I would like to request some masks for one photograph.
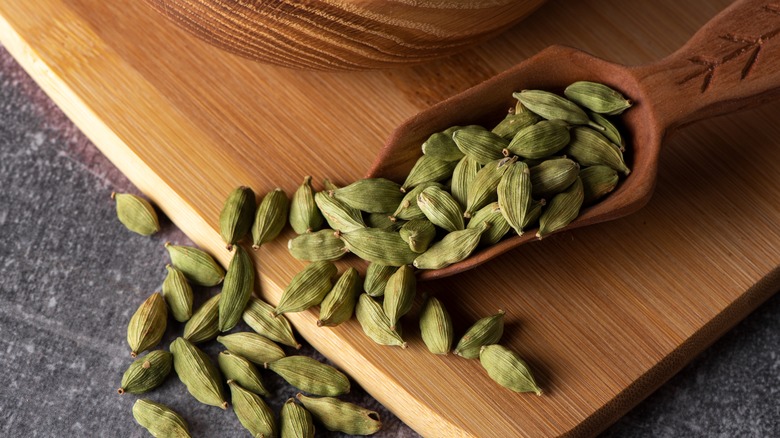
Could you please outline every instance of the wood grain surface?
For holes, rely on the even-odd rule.
[[[427,354],[411,317],[405,327],[410,346],[406,350],[372,345],[354,321],[333,329],[316,327],[316,312],[290,315],[301,334],[408,424],[424,436],[589,436],[603,430],[780,287],[780,126],[777,122],[780,101],[766,106],[690,126],[664,144],[655,196],[643,210],[623,219],[561,234],[522,247],[465,274],[420,285],[421,290],[436,294],[454,314],[456,333],[462,333],[470,323],[501,308],[508,312],[504,342],[527,359],[546,395],[512,394],[490,381],[476,361]],[[142,4],[73,0],[6,0],[0,3],[0,40],[84,132],[146,194],[194,240],[226,262],[227,255],[216,228],[221,203],[231,188],[244,183],[263,193],[278,186],[291,193],[306,174],[346,183],[363,175],[393,128],[420,110],[512,66],[552,43],[567,44],[627,65],[652,62],[674,51],[710,18],[728,5],[728,1],[639,0],[628,5],[618,0],[551,1],[516,28],[464,54],[419,67],[378,72],[344,73],[301,72],[257,64],[211,47],[176,28]],[[291,277],[304,265],[286,254],[286,237],[256,253],[261,281],[257,292],[274,303]]]

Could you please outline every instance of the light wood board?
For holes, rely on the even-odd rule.
[[[428,354],[411,319],[407,326],[409,349],[374,346],[353,321],[334,329],[316,328],[314,311],[290,315],[301,334],[414,429],[426,436],[588,436],[604,429],[681,368],[688,361],[780,288],[780,101],[762,108],[696,124],[669,140],[663,153],[656,195],[642,211],[622,220],[557,235],[514,251],[469,273],[419,286],[421,290],[437,294],[455,316],[456,331],[461,334],[470,323],[501,308],[508,312],[504,342],[526,358],[546,393],[543,397],[508,392],[489,380],[477,361]],[[553,43],[567,44],[616,62],[635,65],[659,59],[683,44],[696,30],[730,2],[724,1],[552,1],[502,36],[461,55],[419,67],[391,71],[348,73],[313,73],[259,65],[220,51],[177,29],[138,2],[109,2],[93,0],[3,0],[0,4],[0,40],[94,143],[193,240],[226,261],[228,255],[215,228],[223,199],[232,188],[243,183],[263,193],[278,185],[291,194],[306,174],[347,184],[363,175],[393,128],[425,107],[494,75]],[[289,232],[257,253],[262,295],[274,303],[291,277],[304,265],[285,253]]]

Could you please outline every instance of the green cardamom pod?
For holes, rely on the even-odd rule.
[[[425,252],[432,242],[436,235],[436,229],[434,224],[430,221],[426,219],[417,219],[404,223],[399,232],[399,234],[403,240],[407,243],[412,251],[419,254]]]
[[[584,196],[583,185],[579,176],[572,185],[566,190],[554,196],[542,213],[539,219],[540,225],[536,235],[540,239],[549,234],[565,227],[577,217],[584,200]]]
[[[406,349],[407,343],[403,341],[399,332],[390,328],[390,322],[381,305],[372,298],[366,294],[361,294],[356,307],[355,312],[357,319],[366,335],[378,344],[383,345],[399,346]]]
[[[478,128],[468,128],[455,131],[452,135],[453,140],[462,152],[480,164],[484,165],[504,157],[503,151],[509,146],[509,141],[499,135],[480,127]]]
[[[405,265],[400,267],[388,280],[385,290],[383,304],[383,309],[390,323],[390,330],[396,330],[396,325],[400,317],[404,315],[410,311],[416,294],[416,279],[414,270],[410,265]]]
[[[379,415],[377,412],[366,409],[354,404],[331,397],[308,397],[301,394],[297,394],[297,398],[312,415],[324,425],[326,429],[352,435],[370,435],[379,431],[382,426]]]
[[[391,266],[399,266],[411,263],[417,255],[411,250],[406,242],[400,237],[399,233],[377,229],[365,228],[346,233],[341,235],[348,249],[356,255],[364,260],[375,263]]]
[[[605,129],[599,131],[603,135],[614,144],[623,152],[625,149],[625,143],[620,132],[612,122],[600,114],[591,112],[589,116],[595,124],[598,125]]]
[[[199,249],[187,246],[172,245],[170,242],[166,242],[165,246],[168,251],[173,266],[182,271],[188,280],[198,285],[209,287],[215,286],[223,280],[225,273],[224,269],[207,253]]]
[[[467,228],[471,229],[479,227],[483,223],[490,223],[489,228],[481,234],[479,245],[484,246],[492,245],[498,243],[509,231],[512,228],[503,215],[498,202],[494,202],[477,211],[469,221]]]
[[[479,244],[482,234],[492,225],[487,222],[483,222],[475,227],[451,232],[446,235],[439,241],[435,243],[424,253],[419,255],[413,262],[414,266],[420,269],[440,269],[463,260],[469,256]]]
[[[301,344],[297,342],[290,324],[288,320],[282,315],[273,316],[272,314],[274,307],[262,300],[251,297],[243,313],[243,319],[245,323],[257,333],[273,341],[299,349],[301,348]]]
[[[531,205],[521,225],[522,229],[526,229],[530,227],[534,223],[538,220],[541,215],[542,211],[542,207],[546,206],[546,200],[543,199],[539,201],[532,200]]]
[[[201,403],[226,409],[228,405],[223,389],[221,374],[205,353],[186,340],[180,337],[173,341],[170,346],[174,367],[179,378],[193,396]]]
[[[182,322],[186,322],[192,316],[193,294],[192,289],[182,271],[175,268],[169,264],[166,265],[167,274],[162,286],[162,293],[175,320]]]
[[[500,212],[510,226],[520,235],[524,232],[522,226],[530,208],[532,200],[532,187],[530,171],[525,162],[517,162],[504,174],[497,188],[498,204],[500,208]]]
[[[357,297],[360,292],[360,277],[356,268],[350,267],[341,275],[329,293],[325,297],[321,303],[320,308],[319,318],[317,322],[317,326],[336,326],[351,318],[357,301]]]
[[[276,344],[263,336],[255,333],[245,332],[239,332],[226,335],[218,336],[217,341],[234,354],[238,355],[256,364],[261,365],[277,360],[285,356],[284,351]]]
[[[172,368],[172,355],[168,352],[164,350],[155,350],[142,357],[137,359],[128,367],[123,376],[120,387],[117,392],[121,395],[126,392],[136,394],[147,392],[161,385],[169,374]]]
[[[438,159],[427,155],[423,155],[418,159],[413,167],[410,171],[405,181],[401,187],[401,191],[405,192],[421,184],[429,182],[438,182],[448,179],[451,175],[458,161],[447,161]]]
[[[234,253],[229,265],[225,278],[219,303],[219,331],[224,332],[231,330],[240,320],[254,287],[255,275],[255,269],[251,256],[241,247],[237,245],[234,248]]]
[[[540,118],[535,114],[529,111],[525,111],[519,113],[511,112],[505,116],[506,117],[493,128],[492,132],[510,141],[519,131],[540,121]]]
[[[585,111],[572,101],[548,91],[538,90],[524,90],[520,92],[513,93],[513,97],[517,99],[525,108],[547,120],[563,120],[569,124],[578,125],[588,125],[590,121]]]
[[[327,222],[332,229],[342,232],[349,232],[366,227],[361,214],[359,210],[350,207],[333,197],[332,190],[328,192],[319,192],[315,194],[315,201]]]
[[[323,180],[323,186],[326,192],[329,192],[334,191],[340,188],[341,187],[335,184],[330,180],[326,178],[326,179]]]
[[[289,200],[285,192],[281,188],[276,188],[265,196],[260,204],[257,208],[254,221],[252,228],[253,249],[257,249],[263,244],[271,241],[279,235],[287,222],[289,206]]]
[[[499,310],[497,314],[487,317],[482,318],[470,327],[459,341],[453,353],[468,359],[475,359],[479,357],[480,349],[483,346],[497,343],[503,334],[505,311]]]
[[[497,188],[500,181],[505,172],[517,161],[517,157],[508,157],[503,159],[494,161],[484,166],[478,173],[468,190],[466,208],[464,213],[464,217],[470,218],[472,214],[486,205],[497,200]]]
[[[127,340],[131,350],[131,356],[136,358],[136,355],[153,347],[160,342],[167,326],[167,308],[163,296],[159,293],[154,293],[142,303],[131,318],[128,325],[127,336]]]
[[[399,205],[395,211],[391,216],[391,219],[398,220],[405,220],[424,219],[425,215],[420,209],[417,203],[417,196],[425,189],[432,186],[443,188],[442,184],[435,182],[424,182],[417,185],[411,190],[408,191],[402,199]]]
[[[242,357],[227,350],[218,353],[218,364],[221,371],[226,379],[235,381],[244,388],[257,394],[264,396],[269,396],[270,394],[264,386],[258,370],[253,363]]]
[[[419,194],[417,198],[417,202],[419,207],[429,221],[447,231],[453,231],[465,229],[463,214],[460,206],[456,200],[446,191],[437,187],[428,187]]]
[[[607,166],[598,165],[589,167],[582,169],[579,173],[580,180],[582,181],[584,194],[583,205],[590,205],[614,190],[618,183],[619,178],[617,172],[613,169]]]
[[[312,263],[305,267],[302,271],[295,275],[288,286],[284,290],[276,308],[272,313],[274,316],[290,312],[299,312],[320,304],[326,295],[332,288],[332,278],[337,274],[337,268],[332,262],[324,261],[318,261]]]
[[[134,404],[132,410],[133,416],[138,424],[145,428],[152,436],[162,438],[190,438],[188,427],[184,419],[177,413],[165,405],[144,399],[138,399]]]
[[[367,215],[365,222],[369,228],[375,228],[382,229],[388,231],[398,231],[401,227],[405,221],[394,218],[385,213],[371,213]]]
[[[289,356],[267,364],[267,368],[273,371],[294,387],[311,394],[326,396],[336,396],[348,393],[350,389],[350,383],[346,375],[328,365],[306,356]]]
[[[461,207],[465,209],[468,197],[468,191],[477,175],[482,168],[482,165],[475,160],[467,156],[458,162],[453,172],[451,184],[451,195],[457,200]]]
[[[535,198],[548,198],[563,191],[572,184],[579,174],[579,164],[574,161],[567,158],[558,158],[554,159],[550,159],[530,168],[530,174],[532,190],[532,196]]]
[[[376,263],[369,263],[366,272],[363,288],[368,295],[374,297],[383,297],[386,284],[391,275],[397,270],[397,267],[384,265]]]
[[[233,409],[239,421],[250,433],[254,437],[272,437],[276,436],[276,427],[274,414],[270,407],[256,394],[241,387],[238,382],[232,380],[228,380],[228,384],[231,392],[231,400],[233,405]]]
[[[449,352],[453,342],[453,326],[450,315],[440,301],[434,297],[429,297],[423,307],[420,313],[420,329],[422,338],[429,351],[434,354],[445,355]]]
[[[112,192],[111,197],[116,201],[116,210],[118,219],[127,229],[141,235],[148,236],[154,234],[160,230],[159,220],[155,210],[147,200],[132,194],[124,194]]]
[[[451,132],[444,131],[432,134],[422,145],[422,151],[426,156],[443,161],[459,161],[464,155],[453,141]]]
[[[603,84],[587,81],[579,81],[570,85],[564,90],[564,94],[568,99],[593,112],[610,115],[618,115],[628,108],[632,106],[632,102],[624,97],[622,94]]]
[[[183,337],[194,344],[207,341],[213,339],[219,334],[218,315],[218,305],[221,294],[217,294],[202,304],[200,308],[196,311],[185,325],[184,330]]]
[[[288,241],[288,249],[293,257],[300,260],[309,261],[332,261],[337,260],[347,253],[348,251],[343,241],[335,230],[331,229],[323,229],[323,230],[301,234]]]
[[[537,395],[541,395],[542,391],[535,381],[527,365],[517,354],[503,346],[496,344],[481,347],[479,356],[480,362],[487,372],[490,377],[496,382],[505,387],[516,392],[533,392]]]
[[[306,176],[302,184],[296,191],[293,196],[290,206],[289,213],[289,222],[294,231],[298,234],[302,234],[319,230],[323,226],[324,219],[317,206],[314,199],[314,192],[311,183],[312,176]]]
[[[315,438],[315,428],[311,414],[303,407],[296,403],[293,398],[289,398],[284,404],[280,412],[281,432],[281,436],[285,438]]]
[[[404,195],[401,191],[401,186],[394,182],[383,178],[369,178],[359,180],[345,187],[333,191],[333,196],[338,200],[355,209],[371,213],[385,213],[390,214],[396,209]]]
[[[252,189],[248,187],[242,186],[233,190],[229,195],[220,214],[219,220],[220,234],[226,243],[229,250],[249,232],[251,227],[256,204],[255,195]]]
[[[563,149],[570,142],[570,135],[568,125],[559,120],[545,120],[525,128],[518,132],[507,147],[510,152],[525,158],[529,158],[534,159],[547,157]]]
[[[628,175],[631,171],[626,165],[621,152],[617,146],[612,143],[604,136],[592,129],[585,127],[577,127],[572,130],[571,137],[571,141],[564,152],[583,166],[606,165],[617,171]]]

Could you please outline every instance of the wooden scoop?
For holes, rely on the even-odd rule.
[[[429,135],[455,125],[481,124],[491,127],[502,119],[508,108],[514,106],[513,92],[525,89],[542,89],[560,93],[567,85],[580,80],[600,82],[619,90],[636,104],[621,116],[627,145],[627,163],[632,171],[613,193],[582,212],[565,230],[619,218],[642,208],[651,197],[656,180],[659,155],[663,141],[678,128],[696,121],[759,105],[777,99],[780,94],[780,1],[760,0],[738,0],[704,26],[681,48],[666,58],[648,65],[631,67],[611,63],[571,48],[555,46],[480,84],[421,112],[405,122],[394,131],[368,173],[368,177],[383,177],[401,182],[421,154],[421,145]],[[506,239],[495,245],[479,250],[463,261],[438,270],[421,271],[419,279],[441,278],[471,269],[513,248],[536,239],[534,229]]]

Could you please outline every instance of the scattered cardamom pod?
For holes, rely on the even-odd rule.
[[[414,269],[409,265],[405,265],[400,267],[388,280],[385,290],[383,304],[383,310],[389,321],[391,330],[396,330],[396,325],[400,317],[408,313],[412,306],[416,292],[416,279]]]
[[[607,166],[592,166],[582,169],[579,173],[580,180],[582,181],[584,194],[583,205],[589,205],[593,203],[614,190],[617,185],[619,179],[617,171]]]
[[[469,221],[467,228],[472,229],[480,226],[484,223],[488,223],[491,225],[481,235],[479,245],[484,246],[492,245],[498,243],[509,231],[511,227],[505,218],[499,206],[499,202],[495,202],[487,205],[475,213]]]
[[[356,316],[365,334],[375,342],[381,345],[392,345],[406,348],[407,344],[403,340],[398,332],[390,328],[390,321],[384,312],[383,307],[367,294],[361,294],[357,303],[355,311]]]
[[[346,375],[328,365],[306,356],[289,356],[267,364],[267,368],[273,371],[294,387],[311,394],[326,396],[335,396],[348,393],[350,389],[350,383]]]
[[[422,153],[427,156],[443,161],[459,161],[464,155],[453,141],[452,136],[453,131],[449,132],[445,131],[432,134],[422,145]]]
[[[461,207],[465,209],[468,197],[468,191],[477,175],[482,168],[482,165],[475,160],[467,156],[458,162],[453,172],[451,184],[451,193],[453,198],[457,200]]]
[[[339,238],[336,231],[332,229],[323,229],[323,230],[301,234],[288,241],[288,249],[293,257],[300,260],[309,261],[336,261],[348,252],[342,239]]]
[[[319,318],[317,322],[317,326],[336,326],[348,320],[352,317],[357,300],[357,297],[360,292],[360,276],[355,268],[349,267],[341,276],[330,291],[321,302],[320,309]]]
[[[194,344],[207,341],[215,338],[219,334],[218,317],[218,305],[221,294],[217,294],[205,302],[201,306],[186,323],[184,328],[183,337]]]
[[[255,269],[251,256],[240,246],[236,245],[225,277],[220,300],[218,304],[219,308],[219,331],[224,332],[231,330],[240,320],[254,287],[255,275]]]
[[[258,370],[253,363],[242,357],[227,350],[218,353],[218,365],[225,379],[235,381],[244,388],[257,394],[264,396],[269,396],[270,394],[264,386]]]
[[[424,213],[420,209],[417,203],[417,196],[425,189],[432,186],[443,188],[443,187],[440,183],[428,181],[418,184],[413,189],[408,191],[402,199],[399,205],[395,211],[391,216],[391,219],[399,220],[405,220],[424,219],[425,217]]]
[[[380,430],[382,425],[378,413],[361,407],[360,406],[331,397],[308,397],[299,393],[296,397],[312,415],[324,425],[328,430],[340,432],[352,435],[370,435]]]
[[[383,178],[369,178],[359,180],[347,186],[333,191],[333,195],[336,199],[353,208],[370,213],[385,213],[390,214],[396,209],[403,197],[401,190],[401,186],[394,182]]]
[[[571,133],[571,141],[564,152],[583,166],[606,165],[617,171],[628,175],[631,171],[626,165],[619,148],[602,135],[594,130],[586,127],[575,127]]]
[[[436,229],[434,224],[430,221],[426,219],[414,219],[403,224],[399,231],[399,234],[403,240],[407,243],[412,251],[419,254],[425,252],[428,248],[436,235]]]
[[[315,429],[312,416],[306,409],[295,402],[294,398],[289,398],[282,407],[280,414],[281,432],[281,436],[285,438],[315,438]]]
[[[480,164],[484,165],[504,157],[503,151],[507,148],[509,141],[499,135],[480,127],[470,127],[455,131],[452,135],[453,140],[457,146],[464,154]]]
[[[219,371],[210,360],[207,355],[188,341],[180,337],[173,341],[170,346],[174,367],[179,378],[193,396],[201,403],[226,409],[228,405],[223,389],[221,376]]]
[[[468,359],[475,359],[479,357],[480,350],[481,346],[498,343],[503,333],[505,311],[499,310],[497,314],[487,317],[482,318],[470,327],[459,341],[453,353]]]
[[[525,158],[529,158],[534,159],[547,157],[563,149],[569,143],[570,137],[568,125],[560,120],[545,120],[525,128],[518,132],[507,147],[510,152]]]
[[[287,222],[289,206],[289,200],[285,192],[281,188],[276,188],[265,196],[260,204],[257,208],[252,229],[253,249],[257,249],[263,244],[271,241],[279,235]]]
[[[238,355],[256,364],[261,365],[277,360],[285,356],[284,351],[276,344],[263,336],[255,333],[245,332],[239,332],[226,335],[218,336],[217,341],[234,354]]]
[[[166,301],[171,313],[176,321],[185,322],[192,316],[193,294],[192,289],[183,273],[169,264],[166,265],[167,274],[162,286],[162,293]]]
[[[117,392],[121,395],[126,392],[136,394],[147,392],[161,385],[169,374],[172,368],[172,355],[168,352],[164,350],[155,350],[142,357],[137,359],[128,367],[123,376],[120,387]]]
[[[445,355],[449,352],[453,342],[453,326],[450,315],[439,300],[434,297],[429,297],[423,307],[420,313],[420,326],[421,336],[426,346],[430,352],[434,354]]]
[[[515,229],[516,233],[520,236],[523,232],[523,224],[531,206],[532,198],[532,185],[530,171],[525,162],[517,162],[504,174],[497,188],[497,196],[500,212],[510,226]]]
[[[574,161],[567,158],[556,158],[547,160],[529,169],[530,173],[532,189],[532,196],[535,198],[548,198],[563,191],[571,185],[577,177],[579,173],[579,164]]]
[[[434,224],[448,231],[453,231],[465,229],[463,212],[457,201],[446,191],[437,187],[428,187],[419,194],[417,198],[417,204],[428,220]]]
[[[439,241],[433,244],[425,253],[418,255],[413,262],[414,266],[420,269],[440,269],[463,260],[471,254],[478,245],[482,234],[492,225],[486,221],[472,228],[469,228],[448,233]]]
[[[539,219],[540,224],[536,235],[540,239],[549,234],[565,227],[578,216],[581,207],[583,203],[584,197],[583,184],[578,176],[573,184],[566,190],[554,196],[550,201],[546,208],[542,213]]]
[[[360,211],[346,205],[332,196],[332,191],[327,192],[319,192],[315,194],[315,201],[327,222],[332,229],[342,232],[349,232],[366,227]]]
[[[622,94],[603,84],[587,81],[578,81],[568,86],[564,91],[564,95],[570,100],[596,113],[611,115],[618,115],[628,108],[632,106],[631,101],[627,100]]]
[[[463,217],[470,218],[473,213],[488,204],[497,200],[497,188],[500,181],[505,172],[517,162],[517,157],[513,156],[494,161],[484,166],[477,174],[472,183],[468,188],[466,209]]]
[[[345,233],[341,235],[348,249],[362,259],[371,262],[391,266],[399,266],[411,263],[416,258],[417,254],[411,250],[406,242],[400,237],[399,233],[377,229],[368,228],[364,228]]]
[[[291,226],[298,235],[318,230],[323,226],[324,219],[315,202],[314,197],[314,192],[311,183],[312,176],[306,176],[302,184],[296,191],[293,196],[290,206],[289,213],[289,221]]]
[[[183,418],[177,413],[165,405],[145,399],[138,399],[134,404],[132,410],[134,419],[154,437],[181,438],[190,438],[187,424]]]
[[[418,159],[401,187],[401,191],[405,192],[423,183],[430,182],[438,182],[448,179],[451,175],[458,161],[447,161],[435,158],[428,155],[423,155]]]
[[[233,404],[233,409],[240,422],[250,433],[254,437],[274,437],[276,433],[276,427],[274,414],[270,407],[256,394],[241,387],[238,382],[232,380],[228,380],[228,384],[231,392],[231,400]]]
[[[495,126],[492,130],[492,132],[510,141],[519,131],[540,121],[539,116],[529,111],[524,111],[518,113],[514,112],[507,114],[504,119]]]
[[[297,342],[290,324],[288,320],[282,315],[273,316],[272,314],[274,307],[262,300],[251,297],[243,313],[243,320],[248,325],[257,333],[273,341],[299,349],[301,348],[301,344]]]
[[[241,240],[250,230],[255,209],[256,204],[255,195],[252,189],[248,187],[242,186],[233,190],[229,195],[220,214],[219,220],[220,234],[227,245],[228,250],[232,249],[232,245]]]
[[[317,261],[306,266],[302,271],[295,275],[288,286],[284,290],[277,306],[272,313],[275,316],[285,313],[292,312],[299,312],[320,304],[326,295],[332,288],[332,278],[337,274],[337,268],[332,262],[324,261]]]
[[[542,391],[535,381],[526,363],[515,353],[503,346],[496,344],[481,347],[479,355],[480,362],[487,372],[490,377],[496,382],[505,387],[516,392],[533,392],[537,395],[541,395]]]
[[[391,275],[397,270],[397,267],[384,265],[376,263],[369,263],[366,272],[363,288],[368,295],[374,297],[383,297],[386,284]]]
[[[215,286],[223,280],[225,273],[224,269],[207,253],[199,249],[193,247],[173,245],[169,242],[166,242],[165,246],[168,251],[173,266],[182,271],[188,280],[198,285],[209,287]]]
[[[154,293],[141,304],[129,321],[127,333],[127,341],[131,349],[131,356],[136,357],[138,353],[148,350],[158,344],[161,340],[167,325],[167,308],[163,296],[159,293]]]
[[[112,192],[111,197],[116,201],[116,210],[118,219],[127,229],[141,235],[148,236],[154,234],[160,230],[159,220],[155,210],[147,200],[135,195]]]
[[[586,113],[576,104],[567,99],[550,92],[541,90],[524,90],[512,94],[525,108],[547,120],[554,120],[558,119],[574,125],[587,125],[590,121]]]

